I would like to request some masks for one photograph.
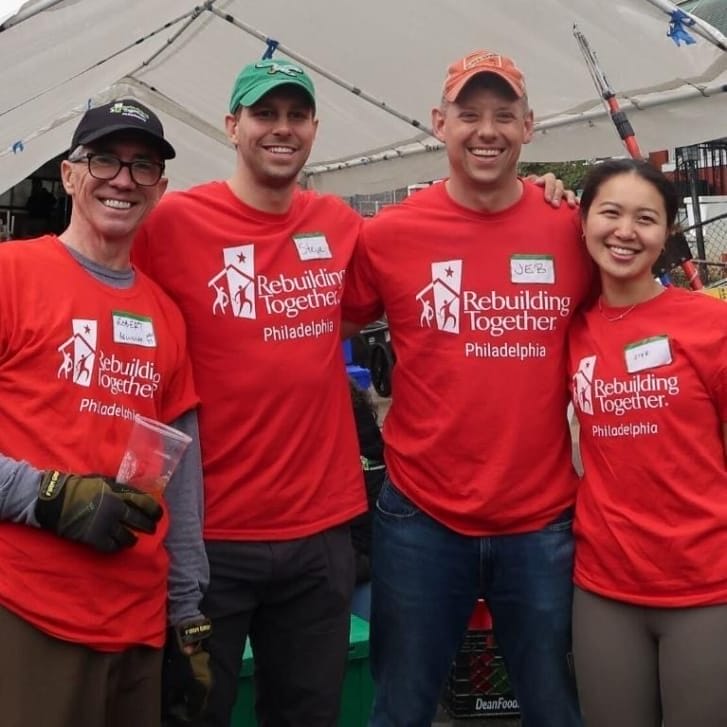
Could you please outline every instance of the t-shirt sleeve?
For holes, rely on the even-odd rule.
[[[168,334],[169,340],[177,342],[169,367],[164,389],[161,398],[161,412],[162,420],[167,423],[177,418],[196,407],[199,402],[194,383],[192,366],[187,349],[187,339],[186,328],[181,314],[174,304],[170,303],[168,323],[169,327]]]
[[[185,356],[179,367],[170,380],[170,385],[165,392],[163,407],[163,421],[168,422],[197,407],[199,400],[194,386],[191,365],[187,356]]]
[[[172,425],[190,435],[192,440],[167,487],[165,497],[170,516],[170,526],[165,541],[170,559],[168,586],[169,595],[168,604],[169,621],[173,626],[199,616],[202,596],[209,582],[209,568],[203,541],[203,516],[204,510],[201,459],[197,418],[195,413],[189,412],[179,419],[172,421]]]
[[[155,272],[155,259],[164,244],[165,236],[164,232],[169,228],[170,223],[174,218],[177,209],[176,202],[176,196],[166,194],[144,221],[137,231],[134,240],[131,251],[131,260],[134,265],[153,279],[156,279]]]
[[[1,259],[0,261],[0,280],[2,280],[2,288],[0,288],[0,304],[4,314],[0,316],[0,361],[1,363],[8,350],[9,336],[9,326],[10,320],[9,309],[9,305],[3,293],[8,291],[9,287],[8,277],[4,273]]]
[[[152,222],[148,217],[144,224],[138,230],[135,236],[131,252],[131,258],[133,265],[148,275],[152,276],[150,241],[151,235],[150,230]]]
[[[180,356],[177,367],[173,371],[169,379],[169,384],[165,389],[162,403],[163,421],[168,422],[177,418],[189,411],[196,408],[200,400],[195,389],[192,371],[191,363],[186,352],[186,340]]]
[[[367,226],[365,222],[361,230],[355,250],[346,272],[345,283],[342,301],[342,319],[363,325],[377,319],[383,315],[383,306],[368,251]]]
[[[23,278],[22,271],[18,269],[18,266],[13,264],[13,258],[7,250],[3,250],[0,255],[0,364],[10,353],[10,348],[13,332],[18,322],[19,310],[23,308],[18,303],[18,292],[23,289],[22,284]],[[3,245],[24,244],[29,243],[3,243]]]
[[[717,318],[714,330],[718,332],[718,338],[714,353],[715,367],[710,386],[713,392],[717,409],[723,423],[727,423],[727,305],[721,303],[724,309]]]
[[[196,407],[199,402],[193,380],[192,366],[187,351],[187,342],[186,327],[181,313],[176,304],[164,293],[161,304],[164,312],[166,332],[170,341],[176,342],[176,347],[169,363],[168,373],[161,399],[161,416],[164,422],[170,422]],[[134,266],[153,280],[157,288],[163,287],[156,279],[154,264],[154,248],[151,241],[164,238],[159,231],[164,227],[164,212],[168,207],[168,203],[162,202],[163,208],[157,207],[145,221],[136,234],[132,248],[132,261]]]

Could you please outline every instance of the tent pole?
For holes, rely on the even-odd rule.
[[[0,32],[4,31],[13,26],[17,25],[41,12],[42,12],[63,1],[64,0],[44,0],[33,7],[22,10],[6,20],[0,27]]]
[[[187,14],[187,21],[167,40],[166,44],[159,49],[135,68],[126,75],[130,76],[146,67],[159,56],[169,49],[172,44],[178,39],[201,14],[206,9],[210,9],[212,4],[217,0],[207,0],[204,6],[196,6],[191,12]]]
[[[644,159],[640,149],[632,126],[627,116],[620,106],[615,93],[607,80],[604,72],[600,65],[596,55],[584,34],[583,34],[574,23],[573,33],[578,43],[597,90],[603,99],[612,121],[630,156],[634,159],[640,160]],[[681,264],[691,288],[698,290],[703,288],[703,283],[697,270],[691,260],[691,258],[681,260]],[[699,250],[700,257],[704,257],[703,250]]]
[[[301,55],[296,53],[279,42],[276,49],[342,88],[350,92],[386,112],[429,135],[434,136],[433,131],[421,122],[398,111],[385,102],[372,96],[366,92],[318,65]],[[203,8],[209,11],[223,20],[242,30],[265,43],[272,39],[260,31],[239,21],[231,15],[212,7]]]
[[[634,101],[627,98],[620,105],[624,111],[640,111],[677,102],[689,101],[701,98],[708,98],[727,91],[727,85],[717,82],[702,86],[694,84],[674,92],[662,93],[653,98],[646,98]],[[609,114],[603,106],[599,107],[588,111],[571,114],[564,114],[541,121],[536,121],[534,127],[535,133],[540,132],[544,133],[551,129],[567,126],[577,123],[601,119]]]
[[[82,75],[90,70],[99,66],[107,62],[125,52],[131,48],[149,39],[187,18],[193,15],[193,19],[199,15],[199,10],[196,8],[168,22],[144,36],[138,39],[89,66],[72,77],[63,81],[55,86],[45,89],[34,96],[24,100],[15,106],[0,111],[0,117],[36,99],[41,95],[61,86],[69,81]],[[140,70],[149,60],[136,68],[133,72]],[[159,54],[155,53],[152,57],[153,59]],[[176,39],[177,35],[174,35],[172,40]],[[213,2],[216,0],[208,0],[208,2]],[[183,27],[187,28],[188,23]],[[166,48],[171,40],[164,47]]]
[[[364,156],[317,164],[313,164],[303,169],[304,173],[312,175],[366,165],[376,162],[434,151],[443,148],[440,143],[413,142],[406,148],[394,148]],[[637,112],[676,102],[687,102],[701,98],[714,96],[727,91],[727,85],[717,82],[702,87],[694,85],[674,93],[660,95],[656,98],[647,98],[636,101],[625,100],[620,104],[623,110]],[[536,121],[534,127],[535,134],[547,134],[548,130],[579,124],[589,124],[609,116],[608,110],[600,103],[596,108],[583,112],[564,114],[541,121]]]
[[[680,12],[689,18],[693,21],[693,25],[689,25],[689,29],[693,31],[723,51],[727,51],[727,37],[721,33],[718,29],[697,16],[682,9],[669,0],[647,0],[647,1],[671,17],[674,12]]]
[[[615,127],[627,150],[632,158],[639,159],[643,156],[640,150],[632,127],[626,115],[621,109],[615,93],[611,87],[599,63],[596,55],[584,34],[579,29],[575,23],[572,30],[584,57],[587,67],[598,92],[601,97]]]

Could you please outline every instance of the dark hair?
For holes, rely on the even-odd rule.
[[[662,197],[666,213],[667,225],[670,229],[675,221],[679,206],[679,199],[677,191],[672,182],[668,180],[664,174],[648,162],[634,159],[614,159],[602,162],[592,167],[585,179],[580,201],[581,216],[585,219],[600,187],[612,177],[624,174],[635,174],[645,181],[653,185]]]

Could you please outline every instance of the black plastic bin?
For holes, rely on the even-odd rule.
[[[352,353],[353,363],[366,368],[370,370],[373,387],[378,395],[384,397],[391,397],[391,373],[396,360],[391,344],[390,335],[387,320],[381,319],[368,325],[356,336],[352,338]]]

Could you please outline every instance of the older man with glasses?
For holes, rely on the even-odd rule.
[[[140,159],[129,161],[123,161],[113,154],[107,153],[95,153],[87,152],[80,156],[76,155],[72,158],[69,157],[69,161],[74,163],[86,161],[88,165],[88,169],[91,176],[97,179],[109,181],[115,178],[123,168],[128,168],[132,181],[140,186],[154,187],[160,180],[164,171],[164,163]]]
[[[156,115],[137,101],[123,99],[86,111],[74,133],[69,157],[61,163],[62,184],[74,202],[70,222],[64,233],[4,244],[0,250],[0,612],[0,636],[5,652],[0,664],[1,724],[59,727],[159,727],[162,650],[168,622],[176,626],[190,672],[197,674],[196,707],[202,706],[208,685],[207,657],[198,642],[210,629],[198,607],[208,575],[200,528],[201,472],[195,409],[198,403],[186,350],[185,327],[179,311],[158,286],[131,266],[129,255],[135,231],[165,191],[164,163],[175,154]],[[164,503],[114,480],[136,413],[177,426],[193,436],[193,443],[167,488]]]

